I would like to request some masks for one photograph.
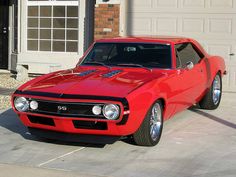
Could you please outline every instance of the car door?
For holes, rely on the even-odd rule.
[[[193,44],[189,42],[185,42],[187,43],[182,43],[175,45],[176,57],[176,61],[177,73],[176,80],[178,80],[179,84],[177,85],[178,95],[176,98],[176,112],[177,112],[192,105],[198,101],[199,101],[200,95],[202,94],[205,87],[204,72],[205,72],[204,61],[202,60],[204,57],[202,53],[202,55],[198,52]]]

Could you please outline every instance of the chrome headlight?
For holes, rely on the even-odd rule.
[[[14,105],[17,111],[21,112],[25,112],[28,111],[29,107],[29,101],[24,97],[16,97],[14,101]]]
[[[104,105],[103,110],[103,114],[106,118],[110,120],[114,120],[118,118],[120,114],[120,110],[119,106],[118,106],[114,104],[106,104],[108,105]]]

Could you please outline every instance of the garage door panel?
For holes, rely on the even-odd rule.
[[[177,24],[178,26],[177,18],[167,18],[169,17],[165,18],[166,17],[162,18],[158,18],[156,21],[156,31],[157,29],[156,33],[158,32],[167,33],[165,32],[169,33],[172,33],[177,31]]]
[[[229,83],[230,87],[232,87],[235,92],[236,90],[236,67],[233,68],[229,70],[233,73],[230,73],[230,77],[232,77],[232,80],[232,81],[234,81]],[[230,84],[231,84],[231,85],[230,86]]]
[[[186,13],[206,13],[204,14],[213,13],[222,13],[226,14],[235,13],[236,7],[236,0],[148,0],[146,1],[136,0],[129,1],[130,7],[132,12],[147,12],[147,8],[149,12],[154,12],[158,13],[159,12],[164,13],[162,12],[175,13],[182,13],[183,11]]]
[[[200,8],[198,7],[203,8],[204,8],[206,4],[206,1],[204,0],[183,0],[182,4],[183,3],[182,7],[183,5],[183,7]]]
[[[178,7],[178,0],[153,0],[153,4],[154,8],[159,7],[159,8],[162,7],[167,8],[170,7],[168,8],[173,7],[171,8],[175,7]]]
[[[132,3],[133,7],[140,8],[144,7],[145,8],[152,8],[152,2],[154,1],[150,0],[140,1],[135,0],[137,1],[134,0]]]
[[[230,91],[236,91],[236,56],[230,56],[230,53],[236,53],[236,0],[148,0],[147,2],[142,0],[134,0],[129,2],[130,7],[128,12],[130,17],[131,27],[129,33],[131,35],[170,35],[191,37],[199,41],[210,54],[222,56],[225,60],[227,65],[227,69],[229,73],[224,80],[225,90]]]
[[[225,59],[226,62],[230,62],[230,57],[229,55],[231,51],[232,46],[231,45],[221,44],[223,45],[218,44],[220,45],[213,44],[209,44],[208,46],[207,44],[207,49],[208,53],[221,56]]]
[[[131,4],[132,11],[138,11],[144,9],[149,8],[149,10],[157,10],[173,8],[174,12],[178,12],[183,10],[187,12],[194,12],[201,13],[209,11],[211,14],[213,10],[214,11],[216,12],[220,10],[224,12],[225,13],[232,13],[236,8],[236,0],[144,0],[146,1],[140,0],[129,0],[130,6]],[[224,10],[227,9],[227,12]]]
[[[133,19],[131,23],[134,25],[134,31],[132,32],[138,31],[140,32],[139,28],[147,28],[148,31],[142,30],[143,34],[150,34],[146,32],[151,32],[152,30],[153,34],[158,34],[173,35],[173,33],[178,33],[178,35],[190,36],[194,35],[202,39],[225,39],[232,40],[236,34],[236,15],[234,16],[227,15],[223,18],[222,16],[213,14],[214,15],[208,14],[191,14],[191,19],[189,14],[170,14],[166,15],[155,13],[150,13],[148,12],[144,14],[142,13],[133,13],[132,16]],[[146,22],[143,21],[145,17]],[[142,25],[147,25],[145,27]]]
[[[231,35],[232,33],[232,18],[230,19],[222,19],[212,18],[214,19],[209,19],[209,32],[212,33],[220,33],[227,34]]]
[[[131,33],[135,33],[137,35],[141,34],[139,35],[141,35],[145,33],[146,34],[151,34],[153,25],[152,24],[152,19],[148,18],[134,18],[134,21],[133,19],[130,25],[132,26],[129,28],[133,29],[133,32]]]
[[[205,20],[206,19],[201,18],[203,19],[199,19],[185,18],[184,17],[182,25],[183,27],[182,32],[192,32],[196,33],[194,32],[200,33],[204,32]]]
[[[230,74],[229,73],[223,77],[222,82],[223,87],[223,91],[230,91]]]
[[[210,0],[210,7],[213,8],[234,8],[234,5],[233,0]]]
[[[223,80],[223,84],[225,84],[222,86],[226,87],[223,89],[226,91],[230,91],[235,92],[236,90],[236,66],[232,66],[228,65],[227,70],[228,70],[228,74],[226,76]]]
[[[217,55],[222,56],[225,60],[226,64],[235,65],[236,67],[235,56],[230,56],[231,53],[235,53],[236,45],[236,41],[227,41],[227,40],[220,42],[222,41],[216,40],[209,40],[209,41],[198,39],[202,45],[203,45],[207,52],[213,55]]]

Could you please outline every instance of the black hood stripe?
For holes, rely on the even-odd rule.
[[[72,99],[85,99],[102,100],[106,100],[117,101],[122,103],[125,102],[126,98],[115,97],[105,96],[101,96],[85,95],[69,94],[61,94],[55,93],[43,92],[27,91],[16,90],[14,94],[30,95],[35,96],[49,97],[53,98],[57,98]]]

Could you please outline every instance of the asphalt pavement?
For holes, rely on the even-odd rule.
[[[111,145],[98,145],[71,143],[66,143],[55,141],[48,141],[36,138],[30,135],[11,109],[0,111],[0,177],[16,177],[20,176],[25,177],[35,177],[48,176],[52,177],[69,176],[91,177],[100,176],[104,177],[108,176],[117,177],[145,177],[213,177],[236,177],[236,93],[224,93],[220,107],[214,111],[209,111],[197,109],[189,109],[176,115],[176,116],[165,122],[163,133],[160,143],[154,147],[142,147],[134,145],[122,139]]]

